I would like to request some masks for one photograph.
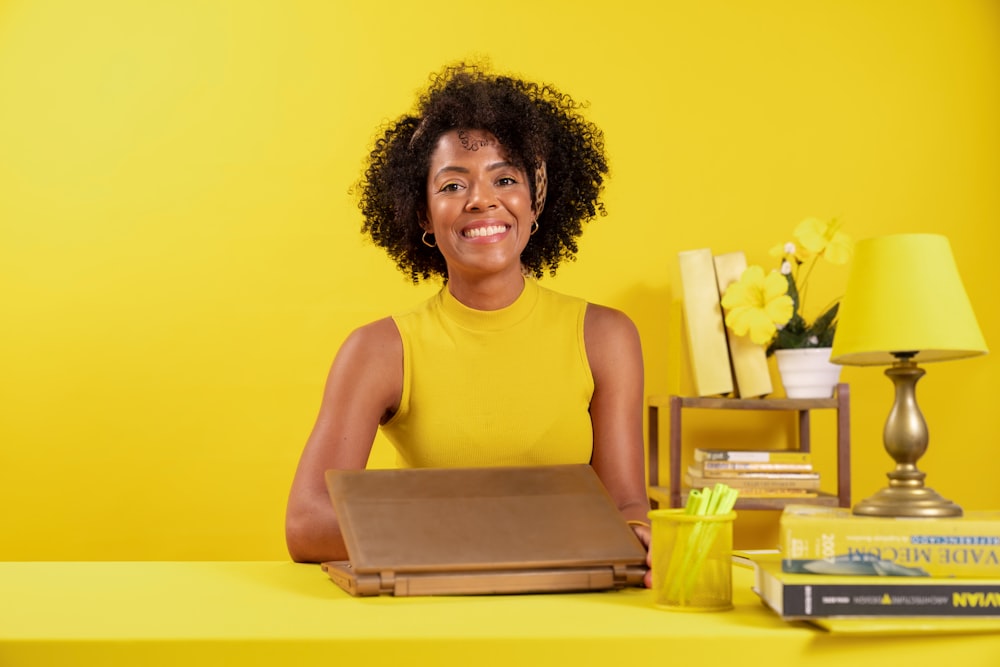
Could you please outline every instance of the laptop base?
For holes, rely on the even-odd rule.
[[[322,568],[335,583],[353,596],[363,597],[390,594],[398,597],[437,595],[480,595],[594,591],[618,589],[631,586],[642,586],[646,568],[637,566],[608,567],[604,566],[557,569],[533,569],[508,571],[444,572],[423,572],[379,575],[354,572],[349,561],[322,562]]]

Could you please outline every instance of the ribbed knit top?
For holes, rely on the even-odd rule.
[[[474,467],[492,465],[530,465],[590,462],[593,436],[589,410],[594,384],[584,344],[585,301],[543,288],[534,280],[526,277],[524,289],[513,304],[497,311],[479,311],[464,306],[451,295],[447,287],[413,310],[393,317],[403,340],[403,389],[399,410],[381,429],[398,451],[398,464],[404,467]]]

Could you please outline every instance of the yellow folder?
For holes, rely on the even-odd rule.
[[[766,351],[764,347],[753,342],[748,335],[738,336],[726,327],[725,331],[728,342],[735,383],[735,389],[737,396],[746,398],[762,396],[771,393],[773,389],[767,363]],[[738,251],[719,255],[714,258],[716,275],[720,297],[731,283],[738,281],[747,266],[746,258],[742,251]]]
[[[732,393],[734,388],[728,346],[724,329],[723,318],[713,257],[710,249],[699,249],[679,252],[678,259],[684,317],[691,368],[696,395],[705,396]]]

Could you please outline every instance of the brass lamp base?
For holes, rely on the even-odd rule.
[[[924,485],[925,474],[917,469],[916,462],[925,453],[929,440],[927,425],[916,401],[915,384],[926,372],[914,364],[912,351],[895,353],[897,360],[885,373],[895,384],[895,402],[885,425],[883,436],[885,449],[896,462],[896,468],[887,474],[890,485],[854,506],[852,512],[856,515],[886,517],[957,517],[963,514],[962,508]]]
[[[903,488],[891,486],[883,489],[855,505],[852,511],[854,515],[885,517],[933,518],[946,517],[959,517],[963,515],[963,509],[953,502],[944,498],[934,490],[924,486]]]

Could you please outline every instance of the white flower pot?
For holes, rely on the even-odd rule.
[[[775,356],[780,377],[788,398],[832,398],[835,387],[839,380],[842,366],[829,362],[832,348],[810,348],[775,350]]]

